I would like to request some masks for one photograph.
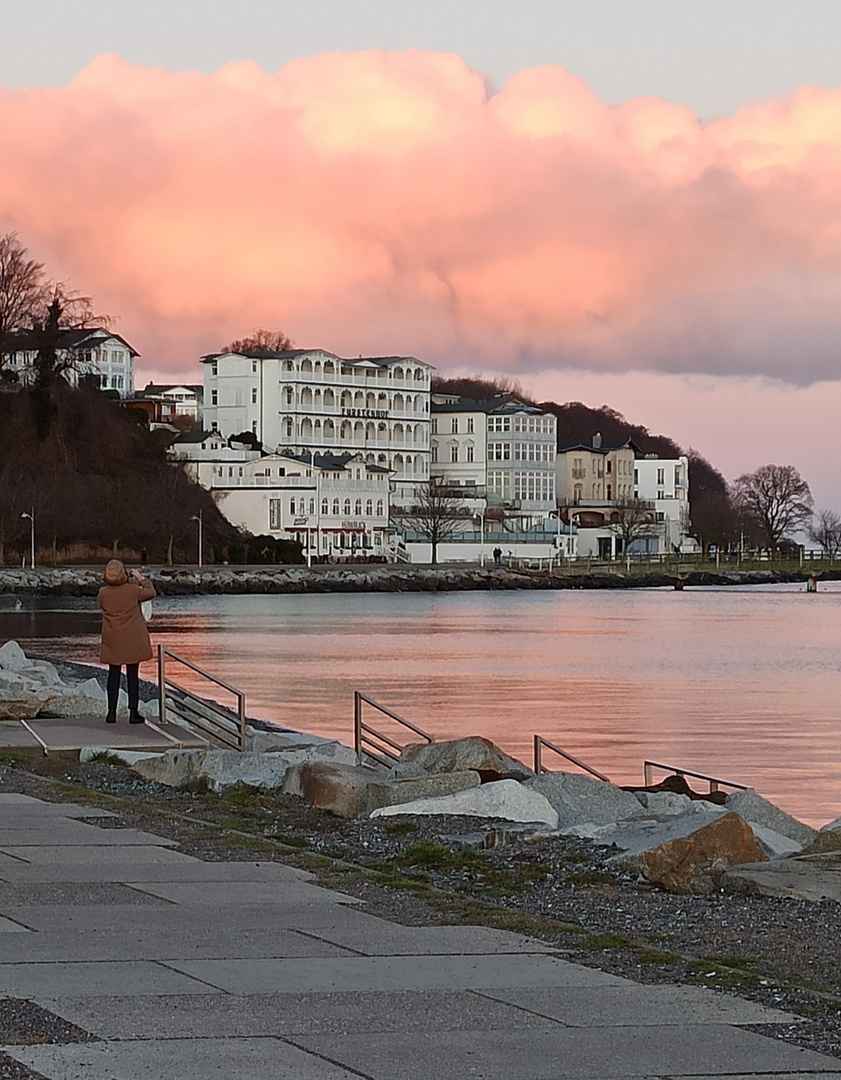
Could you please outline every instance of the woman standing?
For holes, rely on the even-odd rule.
[[[150,637],[141,609],[142,603],[156,596],[155,587],[134,568],[131,572],[131,583],[121,560],[112,559],[106,565],[104,575],[105,585],[99,590],[97,602],[102,611],[102,637],[100,658],[102,663],[109,665],[107,685],[108,710],[106,722],[115,724],[120,684],[121,667],[125,664],[129,705],[129,723],[141,723],[145,721],[138,711],[139,699],[138,667],[140,662],[151,659],[153,654]]]

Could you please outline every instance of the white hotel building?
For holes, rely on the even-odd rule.
[[[346,359],[320,349],[296,349],[279,352],[251,351],[204,356],[204,426],[228,437],[247,432],[255,434],[266,450],[295,453],[359,454],[368,463],[390,471],[398,491],[411,492],[414,484],[428,481],[430,461],[430,366],[412,357],[385,357]]]

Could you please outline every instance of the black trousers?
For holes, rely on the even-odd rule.
[[[110,665],[107,680],[107,689],[108,711],[113,713],[117,710],[120,686],[121,670],[121,665]],[[139,703],[139,689],[138,664],[126,664],[126,672],[127,692],[130,711],[136,711]]]

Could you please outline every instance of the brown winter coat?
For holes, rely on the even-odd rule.
[[[102,611],[102,637],[100,659],[103,664],[113,665],[134,664],[150,659],[153,653],[150,637],[140,606],[142,602],[152,599],[156,594],[154,586],[146,579],[140,584],[126,582],[116,585],[105,584],[99,591],[97,601]]]

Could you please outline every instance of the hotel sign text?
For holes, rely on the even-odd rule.
[[[341,415],[346,417],[376,419],[386,419],[389,415],[389,411],[385,410],[362,408],[351,408],[343,407],[341,410]]]

